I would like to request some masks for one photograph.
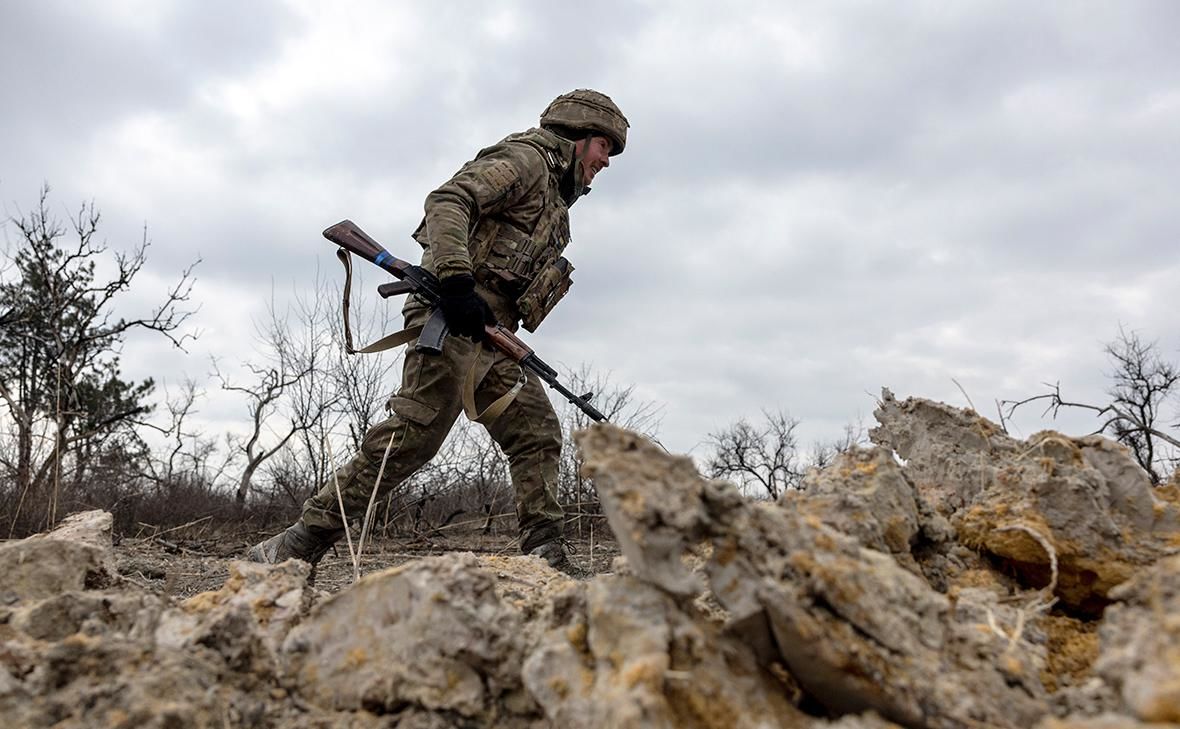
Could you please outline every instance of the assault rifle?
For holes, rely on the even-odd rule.
[[[421,267],[395,257],[351,221],[345,219],[323,231],[324,237],[347,251],[375,264],[394,276],[399,281],[381,284],[377,292],[384,298],[404,294],[415,294],[434,309],[427,323],[418,335],[417,350],[427,354],[440,355],[447,330],[439,305],[441,298],[438,281],[435,275]],[[485,326],[484,341],[513,359],[521,368],[532,372],[596,422],[606,422],[607,418],[589,402],[593,393],[577,396],[559,382],[557,372],[538,357],[533,350],[511,331],[500,324]],[[349,267],[346,255],[342,254],[341,260]],[[346,307],[348,294],[346,289],[345,297]]]

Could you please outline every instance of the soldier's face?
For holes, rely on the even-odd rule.
[[[609,159],[612,146],[611,141],[605,137],[599,136],[594,136],[586,140],[580,140],[577,144],[577,153],[582,156],[583,185],[589,186],[597,173],[603,168],[608,167],[610,163]]]

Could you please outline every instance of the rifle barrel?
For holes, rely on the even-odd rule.
[[[547,383],[550,387],[558,392],[570,402],[581,410],[595,422],[607,422],[607,417],[582,397],[574,394],[559,382],[555,375],[536,370],[535,362],[521,362],[521,365],[527,367]]]

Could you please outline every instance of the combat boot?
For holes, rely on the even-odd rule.
[[[564,573],[575,580],[584,580],[593,576],[593,571],[577,565],[569,556],[569,552],[573,551],[572,544],[564,538],[559,538],[535,547],[526,554],[539,557],[547,562],[550,567]]]
[[[571,545],[562,535],[562,522],[554,522],[536,526],[521,535],[521,550],[524,554],[542,558],[551,567],[579,579],[587,576],[582,570],[576,567],[570,559],[568,553],[571,549]]]
[[[527,553],[531,556],[536,556],[546,561],[550,567],[562,571],[567,571],[570,566],[570,561],[561,539],[557,539],[552,541],[542,544],[532,549]]]
[[[343,529],[329,530],[312,530],[299,521],[290,527],[276,535],[249,548],[246,555],[247,560],[267,564],[277,564],[292,558],[299,559],[315,566],[332,546],[343,534]]]

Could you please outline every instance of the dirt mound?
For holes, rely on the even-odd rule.
[[[425,558],[371,574],[333,596],[308,588],[302,562],[268,567],[236,562],[222,588],[180,601],[147,592],[111,569],[110,517],[97,511],[75,516],[55,532],[0,546],[0,718],[13,727],[560,727],[959,728],[1122,729],[1180,721],[1180,532],[1179,484],[1154,490],[1122,447],[1100,438],[1073,439],[1048,431],[1018,442],[975,413],[920,399],[898,401],[886,392],[876,414],[875,447],[852,450],[775,503],[746,499],[731,484],[703,479],[688,458],[669,456],[638,436],[604,425],[579,435],[587,475],[593,478],[623,554],[615,573],[577,583],[533,558],[454,554]]]

